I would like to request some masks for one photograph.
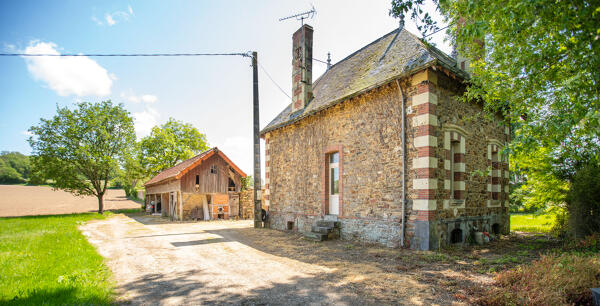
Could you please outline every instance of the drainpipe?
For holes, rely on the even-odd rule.
[[[406,142],[405,119],[406,115],[405,110],[405,98],[400,84],[398,79],[396,79],[396,83],[398,87],[398,90],[401,102],[401,125],[402,159],[402,205],[401,212],[402,216],[401,221],[401,247],[405,246],[404,242],[405,234],[405,221],[406,191]]]

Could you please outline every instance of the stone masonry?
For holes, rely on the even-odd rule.
[[[276,118],[262,133],[265,143],[265,203],[269,208],[271,228],[308,232],[315,223],[329,215],[328,159],[330,154],[339,153],[339,220],[341,238],[378,243],[392,247],[400,246],[402,227],[402,181],[406,182],[405,246],[416,249],[429,250],[456,243],[464,243],[471,232],[482,231],[507,234],[509,230],[508,199],[508,163],[501,150],[509,140],[509,131],[500,117],[485,115],[480,104],[461,102],[460,97],[464,91],[464,72],[437,63],[392,78],[328,104],[312,101],[305,107],[311,110],[308,115],[292,105]],[[325,74],[328,82],[343,81],[364,70],[347,66],[351,63],[361,64],[365,61],[375,61],[379,68],[364,68],[366,79],[381,70],[383,57],[367,56],[380,44],[385,53],[392,48],[393,40],[376,41],[348,58],[343,67],[333,68]],[[406,126],[406,178],[402,173],[402,96],[405,100]],[[401,32],[397,48],[412,44],[422,46],[407,33]],[[340,86],[335,83],[320,83],[315,90],[315,101],[328,94],[326,86]],[[365,58],[352,62],[352,56],[361,57],[364,53]],[[447,60],[444,56],[434,53],[442,60]],[[382,38],[390,39],[393,32]]]

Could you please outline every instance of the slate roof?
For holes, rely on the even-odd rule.
[[[400,31],[396,29],[360,49],[334,65],[313,83],[313,93],[314,97],[303,110],[291,114],[291,103],[261,131],[261,135],[300,120],[326,108],[330,107],[344,100],[385,84],[396,78],[407,76],[425,68],[438,64],[451,71],[463,79],[468,79],[468,74],[457,67],[456,61],[437,48],[423,42],[416,36],[404,29]]]
[[[176,165],[161,172],[152,178],[144,184],[145,186],[152,185],[168,180],[173,178],[178,179],[190,169],[196,166],[204,160],[213,155],[218,154],[236,171],[243,177],[247,175],[240,169],[226,156],[216,147],[214,147],[191,158],[183,161]]]

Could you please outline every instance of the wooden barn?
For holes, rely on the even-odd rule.
[[[168,216],[178,220],[188,220],[192,219],[199,220],[226,219],[233,218],[240,215],[239,199],[241,184],[241,178],[247,175],[238,167],[222,152],[215,147],[195,156],[159,173],[145,184],[146,193],[145,200],[147,206],[152,205],[154,213],[159,213],[164,216]]]

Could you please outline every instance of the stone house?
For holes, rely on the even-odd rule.
[[[509,229],[508,200],[508,161],[502,157],[501,149],[509,140],[509,130],[500,116],[485,115],[481,105],[459,101],[470,75],[460,67],[468,67],[468,63],[461,63],[402,28],[394,30],[360,49],[332,66],[313,83],[312,78],[312,27],[304,24],[293,36],[293,101],[260,132],[265,141],[265,205],[269,206],[270,226],[275,229],[319,232],[316,222],[324,219],[338,221],[340,238],[380,243],[391,247],[402,246],[426,250],[456,243],[463,243],[471,232],[507,233]]]
[[[226,219],[240,216],[240,207],[239,203],[241,183],[241,178],[247,175],[238,167],[221,151],[216,146],[161,172],[145,183],[146,194],[145,199],[146,205],[154,204],[154,212],[180,220],[194,219],[199,220]]]

